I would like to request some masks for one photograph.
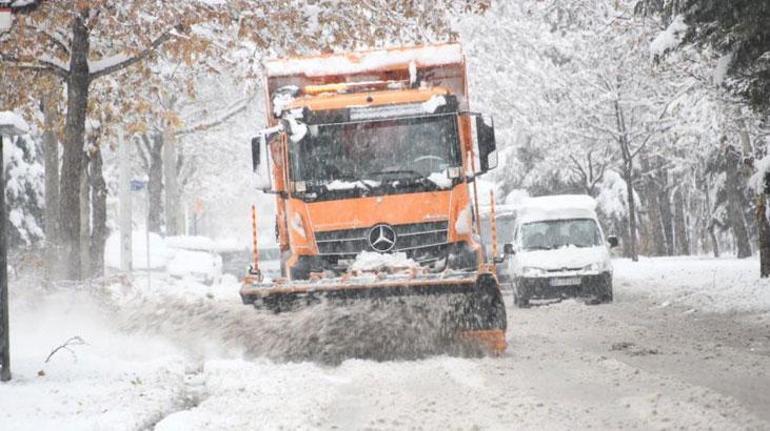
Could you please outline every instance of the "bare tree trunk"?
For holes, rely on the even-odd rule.
[[[90,238],[91,234],[90,217],[90,195],[88,175],[84,173],[80,179],[79,195],[80,205],[79,213],[80,223],[80,236],[79,241],[80,248],[81,278],[89,278],[90,274]],[[90,163],[88,157],[84,154],[84,161],[83,165],[85,171],[88,169]]]
[[[104,253],[107,234],[107,212],[106,207],[107,189],[103,174],[103,160],[101,154],[100,146],[95,146],[95,150],[91,153],[90,174],[93,226],[90,241],[90,259],[91,265],[90,272],[92,276],[99,277],[104,275]]]
[[[665,254],[670,256],[674,254],[674,241],[673,218],[670,197],[670,192],[665,185],[664,187],[660,187],[658,199],[660,207],[661,219],[665,241]]]
[[[178,181],[176,143],[173,129],[171,125],[167,125],[163,133],[163,149],[162,153],[163,159],[163,171],[165,183],[165,207],[166,233],[171,236],[180,234],[179,222],[180,202]]]
[[[760,193],[757,197],[756,202],[756,211],[755,215],[757,220],[759,241],[760,263],[760,271],[762,279],[770,276],[770,225],[768,222],[766,210],[766,196],[764,193]]]
[[[748,231],[743,212],[744,208],[742,195],[744,191],[740,185],[742,180],[739,177],[738,165],[740,162],[740,154],[729,144],[725,150],[726,174],[726,183],[728,202],[727,212],[730,220],[730,224],[734,235],[737,249],[737,258],[743,258],[750,257],[752,254]]]
[[[708,231],[712,242],[713,250],[714,257],[718,258],[720,255],[719,243],[715,232],[716,225],[713,221],[709,224]]]
[[[675,212],[674,222],[675,232],[675,237],[676,253],[679,255],[690,255],[690,244],[685,214],[685,202],[681,187],[678,186],[674,194]]]
[[[756,190],[756,199],[755,220],[757,224],[758,238],[758,245],[760,257],[760,273],[762,278],[767,278],[770,274],[770,226],[768,226],[768,221],[766,211],[766,195],[764,190]],[[744,156],[748,156],[752,154],[752,148],[750,136],[744,119],[740,114],[740,110],[735,108],[739,115],[737,123]],[[749,165],[741,165],[746,169]]]
[[[147,164],[148,172],[148,192],[149,204],[148,227],[151,232],[160,233],[161,229],[163,204],[162,203],[163,179],[163,161],[162,157],[163,141],[163,134],[154,134],[151,138],[144,136],[145,144],[149,155],[149,159]]]
[[[630,256],[633,262],[638,261],[637,242],[636,234],[637,230],[636,209],[633,188],[633,179],[632,168],[633,170],[632,160],[629,159],[624,165],[624,177],[627,187],[627,196],[629,215],[629,228],[630,250]]]
[[[59,217],[59,142],[55,131],[59,118],[59,91],[56,87],[51,91],[45,93],[41,102],[44,119],[43,150],[44,154],[45,199],[44,226],[46,243],[45,250],[45,278],[49,281],[61,278],[60,258]]]
[[[61,239],[63,243],[63,260],[66,266],[65,277],[72,280],[81,280],[80,243],[80,181],[82,173],[83,149],[86,115],[89,87],[89,70],[87,60],[90,47],[89,42],[89,31],[83,21],[83,17],[78,14],[73,20],[70,62],[70,71],[67,83],[68,96],[61,176],[60,200]]]
[[[660,188],[656,180],[653,175],[647,175],[643,183],[644,185],[643,197],[646,199],[648,211],[652,245],[649,251],[651,255],[658,256],[666,255],[666,241],[663,232],[663,227],[658,199],[660,192]],[[650,166],[648,161],[645,157],[641,157],[640,162],[642,170],[646,172],[650,172]]]
[[[623,176],[626,183],[627,201],[629,214],[628,221],[629,228],[630,256],[633,262],[638,261],[637,241],[637,229],[636,210],[633,189],[633,158],[627,133],[624,114],[620,106],[619,100],[615,99],[614,104],[617,128],[619,135],[618,142],[622,154],[623,162]]]

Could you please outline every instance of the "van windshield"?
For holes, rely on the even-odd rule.
[[[601,234],[597,224],[593,219],[568,219],[564,220],[551,220],[526,223],[522,225],[519,235],[521,239],[521,246],[523,250],[547,250],[570,246],[581,247],[594,247],[602,244]]]

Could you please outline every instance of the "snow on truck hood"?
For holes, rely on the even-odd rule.
[[[520,251],[516,254],[518,266],[525,267],[535,267],[547,270],[554,270],[567,268],[570,269],[582,268],[591,264],[604,262],[609,260],[609,254],[605,246],[583,247],[568,246],[563,248],[548,250]]]

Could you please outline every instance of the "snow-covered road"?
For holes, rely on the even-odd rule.
[[[41,303],[29,302],[29,295],[16,295],[13,314],[14,382],[0,387],[0,429],[367,429],[679,429],[770,429],[770,306],[760,298],[719,294],[732,289],[740,293],[764,284],[755,281],[756,261],[693,259],[657,259],[638,262],[616,261],[616,303],[591,307],[573,300],[523,310],[509,309],[508,352],[501,358],[475,358],[440,355],[414,360],[375,361],[350,358],[338,363],[301,360],[287,334],[314,329],[316,338],[302,339],[302,346],[316,345],[313,359],[337,356],[324,337],[357,337],[353,330],[341,335],[338,329],[318,330],[334,322],[315,316],[302,319],[266,318],[237,303],[232,287],[190,292],[187,285],[167,286],[167,295],[155,295],[139,289],[113,289],[108,296],[83,292],[53,295]],[[43,363],[50,350],[74,334],[90,343],[57,353],[47,365]],[[350,314],[343,321],[356,320]]]

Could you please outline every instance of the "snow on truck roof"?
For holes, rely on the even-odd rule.
[[[517,210],[519,221],[523,223],[544,220],[554,220],[576,218],[596,218],[595,210],[597,205],[596,200],[587,195],[552,195],[547,196],[528,198],[523,201]]]
[[[384,49],[343,54],[328,54],[311,57],[301,57],[271,60],[265,62],[266,73],[268,77],[274,77],[295,75],[318,76],[341,74],[355,74],[386,69],[403,68],[409,68],[412,63],[417,67],[424,67],[460,63],[465,62],[460,44],[445,44],[407,48]]]

